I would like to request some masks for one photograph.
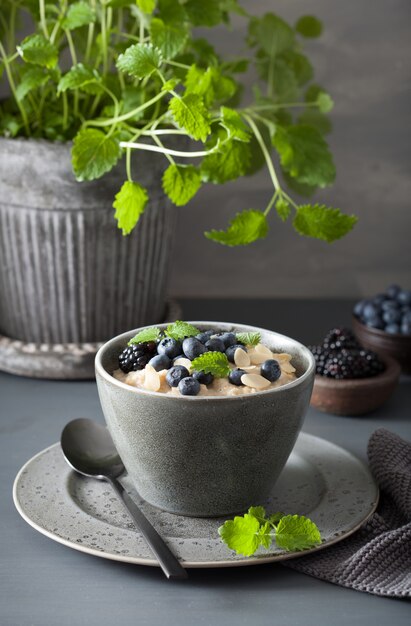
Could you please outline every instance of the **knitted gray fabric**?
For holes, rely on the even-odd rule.
[[[351,536],[335,545],[314,554],[284,562],[284,565],[318,578],[346,587],[382,596],[409,598],[411,594],[411,444],[385,429],[379,429],[373,433],[369,441],[367,453],[371,470],[380,488],[380,500],[376,511],[365,525]]]

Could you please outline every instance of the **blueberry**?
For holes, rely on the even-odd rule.
[[[386,311],[399,308],[399,304],[396,300],[388,299],[381,304],[381,309],[384,311]]]
[[[272,359],[268,359],[262,363],[260,371],[261,375],[262,376],[271,382],[274,382],[280,378],[281,374],[281,369],[279,364],[277,360]]]
[[[386,325],[384,331],[390,334],[396,334],[400,333],[400,328],[399,324],[393,323],[391,323]]]
[[[383,321],[388,325],[393,324],[397,324],[401,319],[401,314],[400,310],[395,308],[391,308],[383,312],[382,317]]]
[[[372,302],[369,302],[364,306],[362,314],[363,317],[366,321],[371,319],[377,317],[380,311],[380,307]]]
[[[409,310],[407,310],[403,312],[402,317],[402,324],[407,323],[411,324],[411,311]]]
[[[188,369],[183,366],[177,365],[169,369],[166,376],[166,381],[170,387],[177,387],[181,380],[189,376]]]
[[[358,317],[361,317],[363,312],[364,306],[370,301],[366,300],[361,300],[357,302],[354,307],[353,310],[354,315]]]
[[[181,353],[182,349],[181,342],[176,340],[172,338],[167,337],[167,338],[162,339],[158,345],[157,350],[158,354],[164,354],[171,359],[175,358],[175,357]]]
[[[380,294],[378,294],[372,298],[372,302],[378,305],[379,305],[383,304],[381,303],[387,300],[387,295],[382,293]]]
[[[171,365],[171,361],[169,357],[167,355],[163,354],[159,354],[150,359],[151,360],[147,363],[150,365],[157,371],[160,371],[165,369],[169,369]]]
[[[247,352],[247,350],[245,346],[241,344],[233,344],[235,345],[229,347],[225,352],[225,353],[227,357],[230,362],[234,363],[234,355],[237,348],[239,348]]]
[[[194,371],[193,375],[192,375],[194,379],[196,379],[200,384],[209,385],[213,382],[214,378],[214,376],[210,373],[206,373],[203,371]]]
[[[376,316],[368,318],[365,322],[368,327],[379,329],[384,329],[384,323],[380,316],[376,315]]]
[[[221,334],[219,338],[223,341],[224,344],[226,349],[231,346],[235,345],[237,343],[237,339],[235,334],[231,332],[226,332]]]
[[[197,396],[200,390],[200,382],[193,377],[185,377],[179,382],[178,387],[179,390],[182,395],[193,396]]]
[[[185,357],[192,360],[204,353],[206,350],[205,346],[195,337],[190,337],[185,339],[184,340],[182,346]]]
[[[223,352],[225,352],[226,348],[224,343],[222,339],[218,337],[214,337],[216,338],[211,338],[206,342],[205,346],[208,351]]]
[[[196,337],[200,342],[204,344],[209,340],[210,336],[211,336],[210,331],[204,331],[206,332],[199,333]]]
[[[395,299],[401,290],[401,289],[398,285],[392,284],[394,285],[390,285],[386,290],[386,294],[391,298]]]
[[[238,369],[232,369],[228,377],[229,382],[232,384],[239,386],[244,385],[241,381],[241,376],[247,373],[246,372],[246,371],[236,368]]]
[[[398,293],[397,300],[402,304],[411,304],[411,291],[409,290],[402,290]]]
[[[401,333],[407,335],[411,334],[411,321],[406,321],[401,323]]]

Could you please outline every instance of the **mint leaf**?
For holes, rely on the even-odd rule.
[[[261,542],[260,538],[258,535],[260,528],[260,523],[253,515],[245,514],[243,517],[237,516],[232,520],[226,521],[218,530],[220,536],[223,541],[230,549],[234,550],[239,554],[246,556],[250,556],[255,553]],[[205,355],[210,353],[205,353]]]
[[[197,192],[201,185],[201,176],[199,171],[194,165],[183,165],[171,164],[164,173],[162,181],[164,191],[176,206],[184,206]]]
[[[16,95],[18,100],[23,100],[28,93],[37,88],[44,85],[49,80],[50,76],[43,68],[29,65],[21,68],[21,79],[16,88]]]
[[[236,336],[237,340],[246,345],[250,345],[254,346],[261,342],[261,334],[258,332],[249,332],[247,333],[236,333]]]
[[[184,47],[188,38],[188,32],[184,25],[174,22],[166,24],[162,19],[156,17],[151,20],[150,27],[150,34],[152,43],[159,49],[162,54],[166,59],[170,59],[179,54]]]
[[[237,87],[233,79],[223,76],[221,72],[218,68],[213,66],[209,67],[205,70],[193,64],[187,72],[185,83],[186,89],[186,93],[195,93],[201,96],[207,106],[211,106],[215,101],[228,100],[235,94]]]
[[[278,215],[283,222],[287,220],[289,216],[291,211],[291,207],[287,201],[283,198],[280,198],[276,201],[275,206]]]
[[[203,160],[201,166],[201,172],[203,181],[217,184],[221,184],[230,180],[234,180],[246,174],[251,160],[251,151],[249,145],[244,142],[231,139],[221,145],[219,150],[206,156]]]
[[[210,27],[218,25],[222,20],[223,17],[219,0],[189,0],[183,5],[186,11],[190,20],[194,26],[205,26]]]
[[[283,127],[277,126],[272,142],[280,157],[281,164],[285,171],[299,182],[314,186],[324,187],[331,184],[335,177],[335,167],[326,142],[317,130],[307,125],[297,124],[293,126]]]
[[[271,533],[272,531],[272,527],[269,521],[268,521],[263,524],[260,527],[258,534],[258,538],[259,542],[264,548],[269,549],[272,543],[272,537]]]
[[[72,163],[74,172],[78,181],[97,179],[112,169],[119,159],[121,155],[121,150],[118,141],[112,137],[109,137],[99,130],[87,128],[79,131],[73,140],[72,157]]]
[[[346,235],[354,226],[358,220],[357,216],[343,214],[339,209],[333,208],[329,208],[324,205],[315,204],[311,205],[308,204],[299,206],[295,217],[293,223],[294,228],[299,234],[324,240],[329,243]]]
[[[181,98],[177,97],[170,99],[169,108],[177,124],[181,127],[186,130],[191,137],[196,140],[200,140],[204,142],[210,132],[210,122],[209,113],[201,97],[196,94],[187,94]]]
[[[270,515],[268,519],[271,524],[274,525],[278,524],[281,518],[285,516],[285,514],[281,512],[277,512],[275,513]]]
[[[170,79],[163,84],[161,88],[161,91],[173,91],[175,88],[180,82],[178,79],[172,78],[174,79]]]
[[[156,0],[136,0],[137,5],[144,13],[151,14],[154,10],[156,6]]]
[[[46,39],[43,35],[37,34],[33,35],[30,35],[23,40],[19,46],[17,46],[17,50],[20,55],[26,62],[46,67],[50,69],[56,66],[58,59],[58,50],[56,46]]]
[[[58,94],[67,90],[68,89],[82,89],[82,90],[92,94],[97,94],[101,92],[101,88],[99,84],[101,82],[101,78],[97,71],[91,68],[84,66],[81,62],[71,68],[60,80],[57,86],[57,92]]]
[[[293,30],[285,21],[272,13],[268,13],[260,18],[254,18],[250,23],[250,35],[253,43],[259,45],[269,57],[275,57],[280,53],[293,47],[295,39]]]
[[[320,112],[322,113],[326,113],[330,112],[333,108],[334,107],[334,103],[331,97],[328,93],[324,92],[322,92],[318,94],[317,101],[316,101]]]
[[[192,361],[192,366],[193,370],[200,371],[213,374],[217,378],[227,377],[231,370],[227,356],[223,353],[214,351],[210,351],[199,356]]]
[[[258,507],[250,507],[248,510],[248,514],[253,516],[261,523],[259,524],[264,524],[266,521],[266,513],[264,507],[260,506],[256,506]],[[237,333],[237,337],[238,339],[238,335]]]
[[[118,69],[140,79],[149,76],[160,67],[162,59],[160,51],[150,44],[134,44],[127,48],[124,53],[118,57],[116,65]]]
[[[62,22],[63,29],[73,30],[80,27],[84,26],[96,21],[96,11],[91,7],[89,2],[82,0],[70,5],[66,15]]]
[[[172,338],[176,340],[181,340],[187,337],[191,337],[196,335],[200,332],[197,328],[186,322],[179,320],[169,325],[165,331],[167,336]]]
[[[233,138],[245,142],[249,142],[251,134],[249,127],[245,123],[242,118],[240,114],[236,111],[228,107],[222,106],[221,109],[221,113],[222,123],[226,128],[232,137]]]
[[[306,108],[303,112],[297,119],[298,123],[312,126],[319,132],[324,135],[329,133],[332,129],[332,125],[330,119],[320,111],[320,108]]]
[[[143,330],[136,334],[127,344],[130,345],[152,341],[156,341],[160,339],[161,333],[160,329],[156,327],[152,327]]]
[[[276,528],[275,540],[278,547],[282,548],[288,551],[301,550],[307,549],[315,546],[321,544],[321,535],[316,525],[309,519],[303,516],[293,515],[287,515],[281,518]]]
[[[314,16],[307,15],[299,18],[295,26],[296,31],[303,36],[307,38],[317,38],[322,34],[323,28],[322,22]]]
[[[114,216],[118,223],[118,227],[122,230],[123,235],[129,234],[136,225],[145,208],[148,198],[147,192],[140,184],[130,181],[125,181],[120,190],[116,195],[113,204],[115,211]]]
[[[235,218],[231,220],[230,225],[226,231],[221,231],[214,230],[204,233],[207,238],[225,245],[232,246],[247,245],[259,239],[265,238],[267,234],[268,230],[267,222],[264,213],[250,209],[237,214]]]

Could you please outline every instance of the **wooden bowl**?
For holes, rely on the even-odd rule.
[[[390,357],[381,357],[386,366],[385,371],[376,376],[367,378],[339,380],[316,375],[311,400],[311,405],[321,411],[337,415],[353,416],[366,414],[378,408],[390,397],[398,382],[401,370],[399,363]]]
[[[386,333],[385,331],[369,327],[360,322],[357,317],[353,316],[352,321],[352,327],[355,334],[361,345],[368,349],[375,351],[382,357],[388,356],[396,360],[400,365],[404,374],[411,374],[411,335],[395,334]]]

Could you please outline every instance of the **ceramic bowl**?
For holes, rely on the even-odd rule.
[[[141,497],[156,507],[170,512],[189,516],[210,517],[236,513],[263,502],[267,499],[293,448],[309,404],[315,373],[315,361],[310,351],[297,341],[271,331],[244,325],[214,322],[190,322],[201,330],[212,329],[239,332],[261,332],[262,342],[273,350],[290,353],[298,378],[284,386],[241,396],[173,396],[135,388],[117,380],[111,374],[118,366],[118,356],[127,343],[140,329],[124,333],[105,343],[96,355],[96,375],[99,395],[107,425],[128,473]]]
[[[367,414],[379,408],[391,395],[398,383],[401,370],[399,364],[392,358],[386,356],[380,357],[386,365],[386,370],[377,376],[361,379],[338,380],[324,376],[316,375],[310,404],[321,411],[337,415],[354,416]]]
[[[357,317],[353,314],[352,323],[352,328],[358,340],[365,348],[373,350],[382,356],[386,356],[394,358],[400,365],[404,374],[411,374],[411,335],[395,334],[391,334],[379,329],[369,327],[359,321]]]

